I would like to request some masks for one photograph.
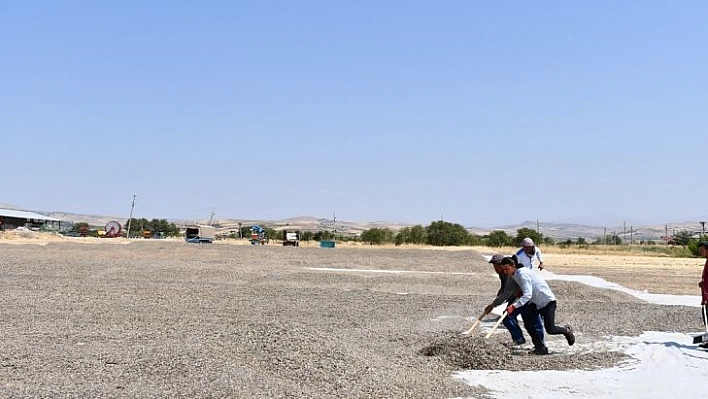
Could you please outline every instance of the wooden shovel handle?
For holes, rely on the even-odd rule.
[[[486,333],[485,339],[489,338],[491,335],[502,322],[507,315],[506,311],[504,311],[499,319],[493,326],[487,334]]]
[[[465,335],[467,335],[473,332],[477,326],[481,323],[482,319],[489,313],[487,312],[485,312],[481,315],[480,315],[470,328],[464,332],[462,333]]]

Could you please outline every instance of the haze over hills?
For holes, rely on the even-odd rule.
[[[472,226],[465,226],[469,231],[478,235],[483,235],[496,230],[502,230],[514,236],[519,228],[528,228],[537,230],[545,236],[551,237],[557,240],[584,238],[589,241],[608,235],[616,235],[626,241],[660,240],[662,236],[671,235],[676,232],[687,230],[693,232],[702,232],[703,227],[698,219],[694,221],[687,221],[657,225],[631,225],[627,224],[611,226],[597,226],[575,223],[561,223],[530,221],[524,221],[518,224],[512,224],[488,227]],[[334,223],[332,219],[307,216],[299,216],[278,220],[219,218],[210,221],[220,230],[238,229],[239,225],[248,226],[256,224],[272,227],[276,229],[287,229],[308,231],[333,230],[346,234],[358,234],[365,230],[373,228],[388,228],[394,231],[414,225],[407,223],[384,221],[350,221],[337,219]],[[90,215],[56,211],[30,211],[39,213],[71,223],[84,222],[94,226],[103,226],[110,221],[114,220],[124,223],[128,216]],[[174,218],[167,220],[179,226],[191,224],[208,224],[210,220],[190,220]],[[18,206],[4,203],[0,203],[1,209],[26,210]]]

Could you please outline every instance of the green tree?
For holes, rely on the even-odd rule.
[[[361,239],[363,242],[367,242],[372,245],[380,245],[386,243],[390,243],[394,241],[394,232],[387,228],[374,228],[363,231],[361,235]]]
[[[427,233],[425,228],[421,225],[415,225],[410,228],[409,244],[424,244],[427,239]]]
[[[533,243],[539,244],[544,242],[543,235],[537,232],[536,230],[528,228],[521,228],[517,230],[517,234],[514,240],[514,245],[521,246],[521,241],[525,238],[530,238],[535,242]]]
[[[396,245],[407,244],[425,244],[427,235],[426,230],[422,225],[415,225],[410,227],[406,227],[402,229],[397,233],[395,237],[395,241]]]
[[[314,232],[313,239],[316,241],[326,241],[331,240],[334,238],[334,234],[331,232],[327,230],[321,230],[315,233]]]
[[[394,242],[396,246],[403,245],[401,244],[407,243],[410,238],[410,227],[405,227],[400,230],[399,231],[395,236]]]
[[[431,223],[426,229],[427,241],[428,245],[441,246],[456,246],[465,245],[469,240],[469,234],[463,225],[442,221],[442,220]]]
[[[310,231],[304,231],[301,236],[301,240],[307,242],[312,241],[314,238],[314,233]]]
[[[469,232],[468,237],[468,245],[476,246],[483,245],[483,237],[477,235]]]
[[[489,233],[487,240],[487,245],[491,247],[496,247],[511,246],[513,243],[513,239],[504,231],[496,230]]]
[[[147,225],[147,229],[151,231],[154,234],[158,234],[164,236],[170,237],[174,237],[179,235],[179,228],[173,223],[168,222],[166,219],[152,219]]]
[[[605,240],[605,244],[608,245],[621,245],[623,241],[622,240],[619,236],[615,234],[616,235],[610,235],[606,236]]]
[[[149,221],[145,218],[132,218],[123,226],[127,229],[129,223],[130,225],[130,230],[129,235],[132,237],[143,237],[143,231],[149,231],[153,234],[159,234],[164,236],[173,237],[178,236],[180,233],[179,228],[173,223],[169,222],[165,219],[153,219]]]
[[[263,229],[265,233],[265,237],[268,239],[275,239],[277,233],[275,229],[270,227],[263,227]]]
[[[683,231],[676,232],[672,237],[674,244],[679,245],[681,245],[684,249],[690,243],[692,238],[693,234],[691,231],[685,230],[681,230]]]
[[[150,225],[148,220],[144,218],[136,219],[138,218],[132,218],[125,224],[126,230],[129,225],[130,231],[127,232],[130,237],[143,237],[143,231],[147,228],[149,229]]]

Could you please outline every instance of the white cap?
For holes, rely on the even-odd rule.
[[[521,245],[525,247],[527,246],[529,247],[534,246],[534,243],[532,239],[527,237],[522,240]]]

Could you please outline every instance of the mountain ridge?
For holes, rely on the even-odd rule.
[[[696,233],[703,232],[700,222],[687,221],[674,223],[636,226],[597,226],[574,223],[564,223],[525,221],[517,224],[507,224],[489,227],[471,226],[465,226],[468,231],[478,235],[485,235],[492,231],[504,231],[511,235],[516,235],[517,229],[526,228],[537,230],[545,236],[558,240],[583,238],[590,241],[607,236],[617,235],[625,241],[638,241],[659,240],[663,237],[677,232],[686,230]],[[347,234],[359,234],[364,231],[373,228],[388,228],[395,231],[416,225],[412,223],[385,221],[356,221],[338,220],[334,222],[330,219],[311,216],[297,216],[277,220],[222,218],[211,222],[221,230],[236,229],[240,226],[248,226],[256,224],[272,227],[276,229],[288,229],[309,231],[328,230],[335,230]],[[119,217],[103,215],[90,215],[56,211],[50,212],[33,211],[55,218],[73,223],[84,222],[97,226],[102,226],[112,220],[116,220],[122,223],[125,217]],[[173,218],[166,220],[179,226],[191,224],[208,224],[209,220],[196,220]]]
[[[520,223],[487,227],[475,226],[465,226],[469,232],[479,235],[483,235],[500,230],[515,236],[518,229],[525,228],[536,230],[545,236],[560,240],[583,238],[590,241],[607,236],[617,235],[626,242],[631,241],[661,240],[665,236],[670,236],[679,231],[690,231],[694,233],[703,233],[704,226],[699,222],[690,221],[662,224],[653,224],[629,226],[625,224],[621,226],[600,226],[578,223],[561,223],[526,220]],[[222,218],[211,222],[221,230],[237,229],[239,225],[246,226],[257,224],[272,227],[276,229],[288,229],[309,231],[328,230],[336,230],[344,234],[358,234],[372,228],[387,228],[395,231],[416,225],[412,223],[385,221],[360,221],[334,220],[309,216],[295,216],[277,220]],[[71,223],[84,222],[94,226],[103,226],[113,220],[123,223],[125,217],[103,215],[83,214],[59,211],[32,211]],[[173,218],[166,220],[179,226],[191,224],[208,224],[209,220],[201,220]],[[15,205],[0,203],[0,209],[25,210]]]

